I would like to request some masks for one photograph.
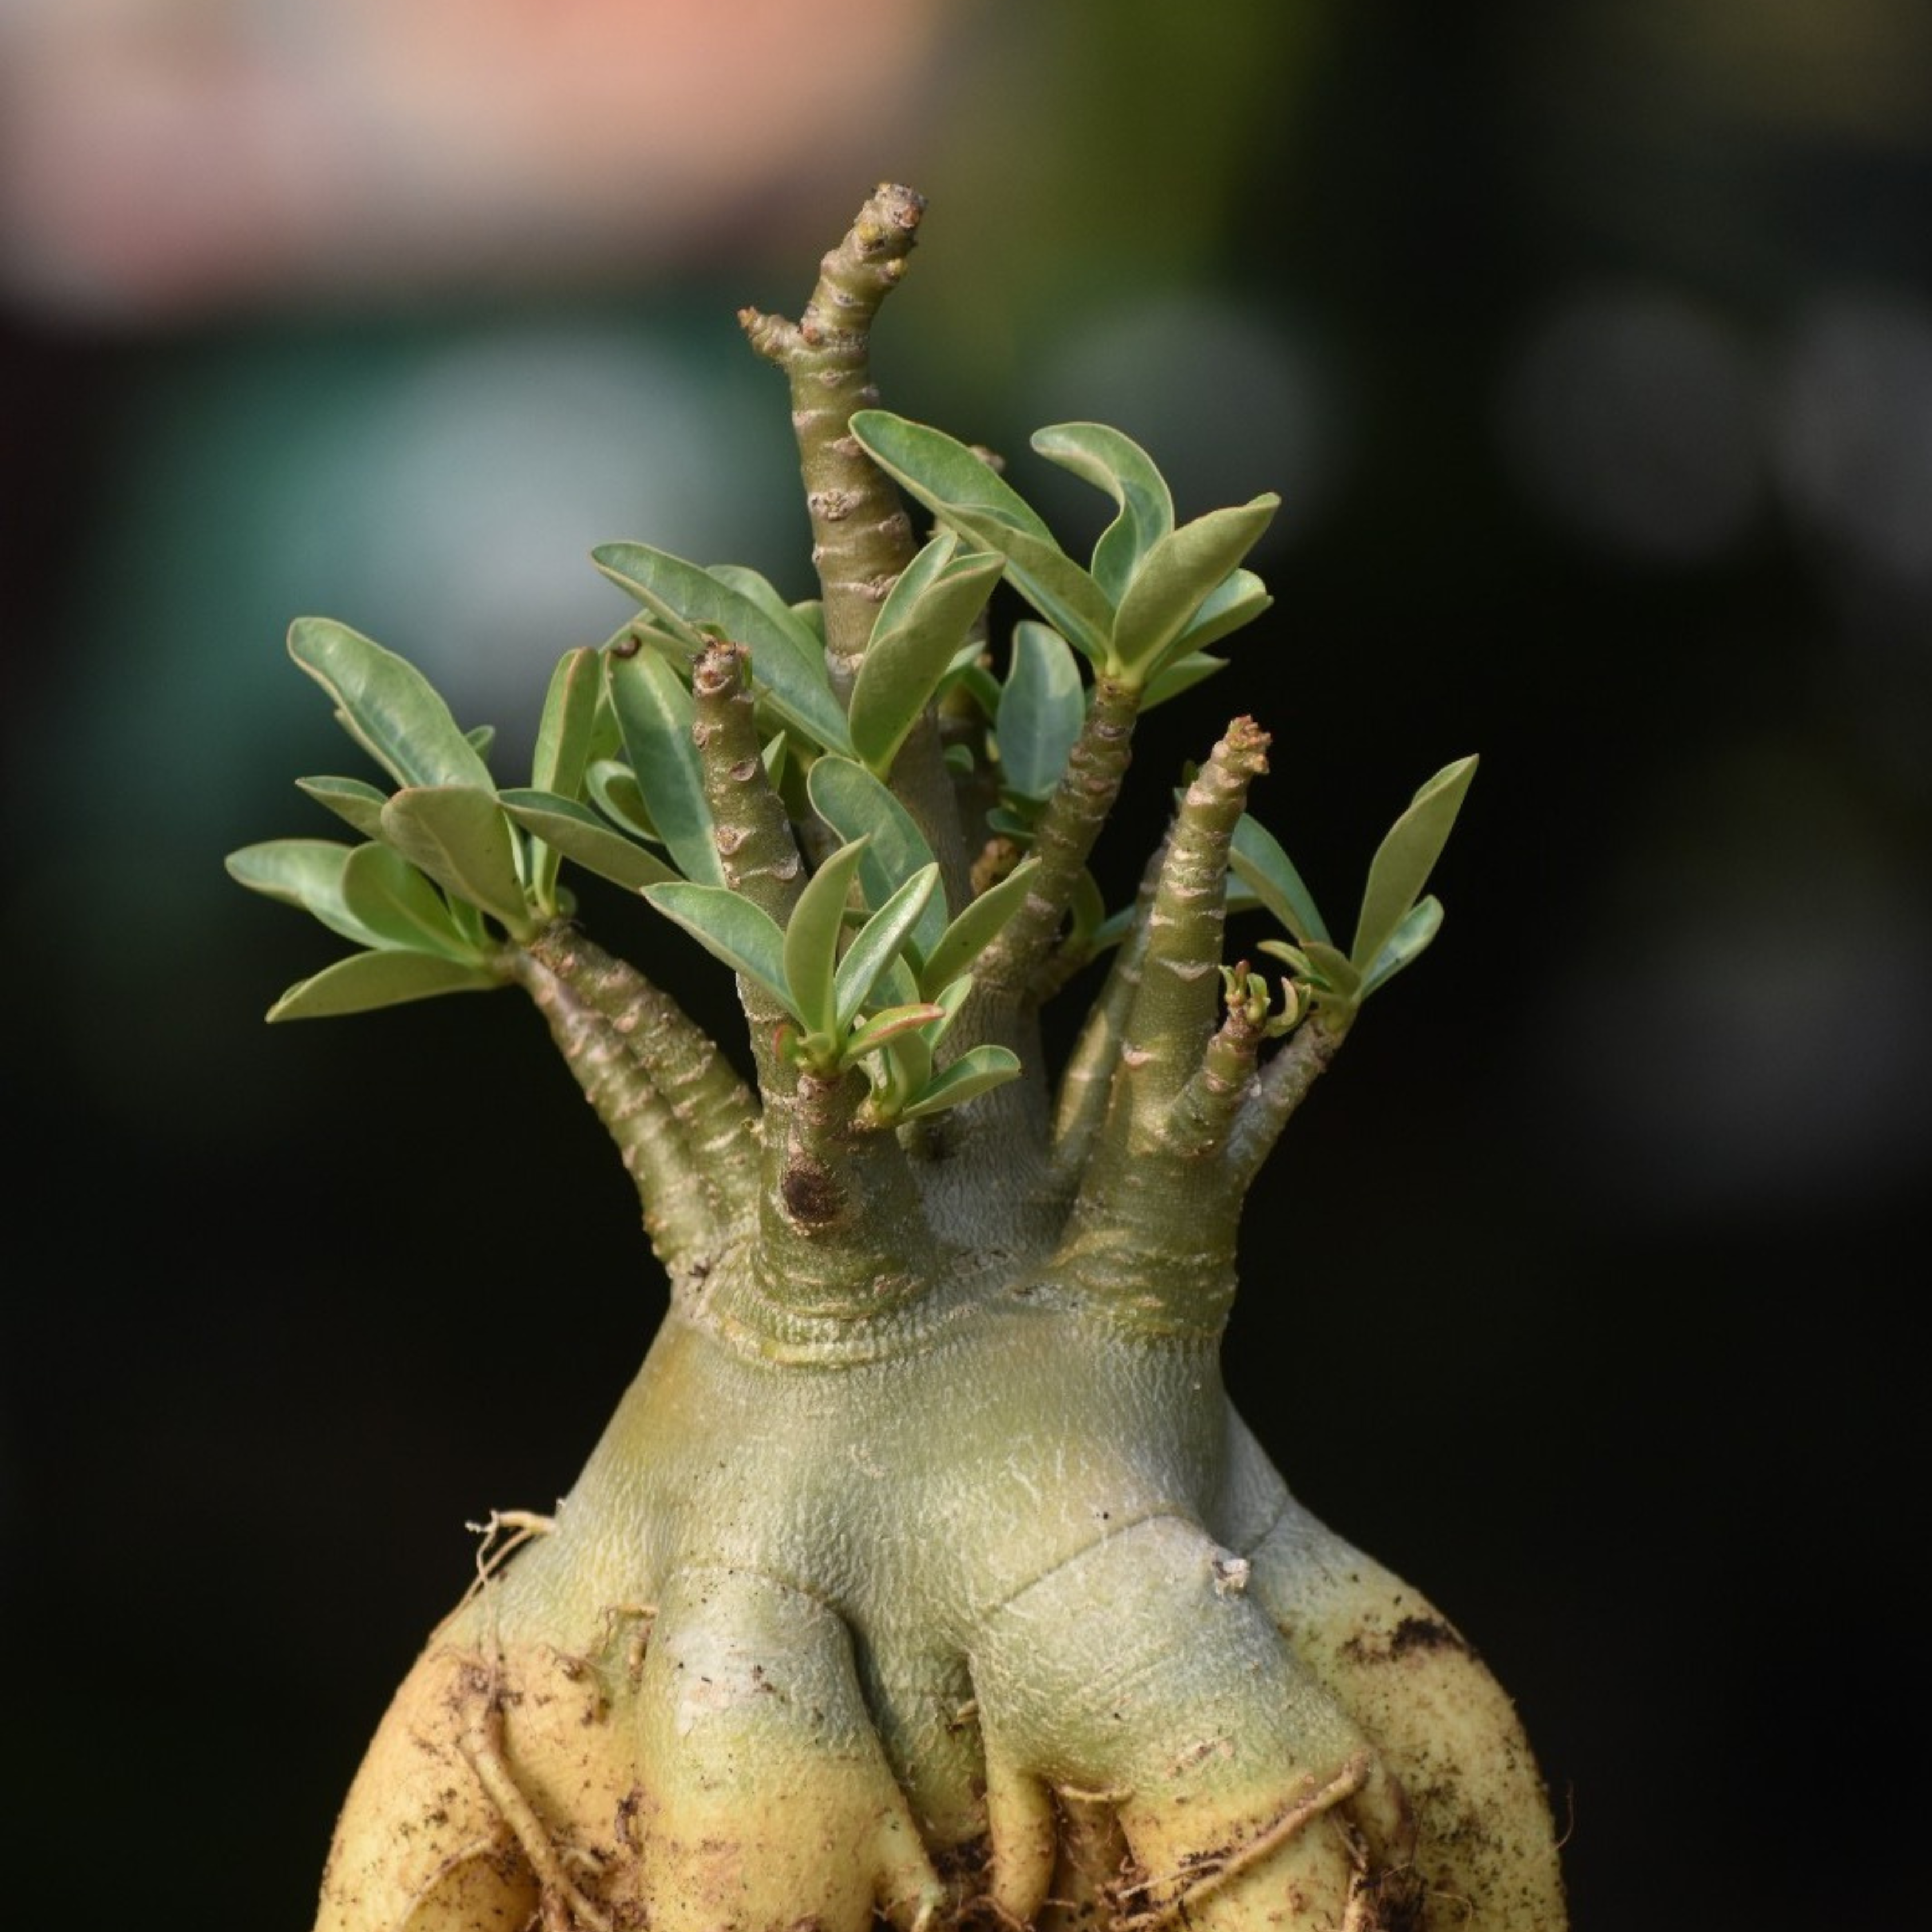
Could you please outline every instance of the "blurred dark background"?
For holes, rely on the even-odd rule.
[[[0,476],[10,1208],[0,1353],[0,1610],[10,1667],[1,1793],[19,1922],[179,1906],[203,1932],[305,1924],[332,1813],[392,1686],[469,1572],[465,1520],[562,1491],[645,1347],[662,1302],[619,1169],[529,1012],[490,999],[265,1032],[268,1001],[331,956],[326,935],[224,879],[231,847],[332,827],[289,786],[296,772],[360,769],[280,644],[294,614],[336,614],[420,661],[520,767],[548,665],[622,616],[583,553],[621,536],[808,586],[781,385],[738,341],[738,304],[796,310],[816,258],[881,176],[920,185],[932,209],[878,350],[890,404],[1014,452],[1040,423],[1094,415],[1137,434],[1173,476],[1184,514],[1272,486],[1288,500],[1262,568],[1278,599],[1226,674],[1150,720],[1138,762],[1143,807],[1106,854],[1124,892],[1171,773],[1240,706],[1276,733],[1259,807],[1340,918],[1379,833],[1423,776],[1471,748],[1485,762],[1439,879],[1449,920],[1426,967],[1383,997],[1280,1150],[1255,1209],[1228,1370],[1240,1401],[1306,1500],[1437,1598],[1517,1696],[1564,1819],[1579,1925],[1774,1928],[1910,1922],[1928,1716],[1910,1550],[1923,1546],[1921,1357],[1906,1312],[1932,1151],[1932,16],[1916,0],[1573,0],[1567,5],[758,4],[736,8],[458,0],[18,0],[0,16]],[[641,910],[598,901],[600,932],[682,987],[704,978]]]

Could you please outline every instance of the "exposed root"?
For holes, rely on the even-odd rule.
[[[1120,1887],[1116,1896],[1123,1904],[1138,1896],[1166,1893],[1142,1911],[1119,1914],[1115,1932],[1150,1932],[1184,1917],[1187,1911],[1270,1855],[1315,1819],[1354,1794],[1366,1783],[1371,1768],[1370,1758],[1363,1754],[1351,1759],[1335,1776],[1289,1806],[1258,1835],[1223,1854],[1205,1856],[1186,1868],[1152,1876]],[[1376,1920],[1358,1914],[1355,1900],[1369,1890],[1360,1870],[1352,1891],[1343,1932],[1372,1932]]]
[[[461,1599],[433,1633],[432,1640],[476,1600],[493,1577],[519,1549],[534,1538],[554,1532],[556,1518],[528,1510],[493,1510],[482,1522],[466,1522],[465,1528],[479,1538],[475,1558],[476,1574]]]
[[[462,1754],[538,1880],[542,1892],[540,1916],[544,1932],[612,1932],[613,1922],[580,1888],[568,1868],[573,1864],[596,1875],[602,1868],[596,1855],[580,1848],[560,1846],[518,1784],[503,1748],[500,1676],[478,1663],[464,1672],[465,1723],[458,1742]]]

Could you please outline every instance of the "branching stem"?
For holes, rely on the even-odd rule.
[[[1252,1181],[1288,1120],[1338,1052],[1353,1018],[1352,1009],[1340,1016],[1318,1005],[1262,1071],[1258,1082],[1249,1090],[1234,1126],[1228,1153],[1236,1184],[1244,1190]]]
[[[1137,959],[1119,963],[1115,1006],[1126,1005],[1102,1122],[1095,1132],[1091,1088],[1079,1092],[1068,1133],[1093,1142],[1057,1261],[1067,1277],[1126,1324],[1167,1333],[1217,1334],[1234,1295],[1234,1241],[1242,1190],[1233,1184],[1226,1148],[1251,1078],[1264,1022],[1237,1002],[1216,1031],[1228,847],[1252,778],[1265,770],[1266,736],[1247,718],[1234,721],[1185,794],[1166,843]],[[1090,1048],[1096,1060],[1105,1053],[1109,1022]]]

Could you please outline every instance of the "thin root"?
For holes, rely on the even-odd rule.
[[[492,1578],[515,1552],[533,1538],[553,1532],[556,1526],[554,1517],[525,1510],[493,1510],[483,1522],[466,1522],[465,1528],[480,1538],[476,1555],[476,1574],[456,1607],[437,1625],[439,1633],[472,1603]]]
[[[538,1879],[542,1893],[541,1916],[544,1932],[612,1932],[612,1921],[580,1888],[566,1866],[573,1863],[596,1873],[602,1867],[595,1854],[580,1848],[560,1848],[516,1780],[503,1749],[500,1680],[496,1673],[476,1665],[466,1672],[466,1718],[459,1742],[463,1755]]]
[[[1222,1857],[1207,1858],[1187,1869],[1166,1873],[1121,1887],[1118,1896],[1124,1900],[1150,1893],[1168,1892],[1166,1898],[1143,1911],[1118,1918],[1116,1932],[1149,1932],[1169,1923],[1267,1857],[1314,1819],[1354,1794],[1366,1783],[1371,1762],[1365,1754],[1351,1759],[1334,1777],[1288,1807],[1260,1834]],[[1357,1910],[1358,1899],[1364,1897],[1360,1868],[1352,1884],[1343,1932],[1366,1932],[1368,1922]]]

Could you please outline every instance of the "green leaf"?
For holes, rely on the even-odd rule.
[[[1178,657],[1171,656],[1143,688],[1139,708],[1142,714],[1178,695],[1227,668],[1228,661],[1202,652],[1192,652]]]
[[[1114,674],[1136,686],[1145,683],[1178,643],[1195,649],[1186,634],[1204,603],[1218,590],[1268,526],[1279,506],[1279,497],[1269,494],[1240,506],[1210,512],[1168,534],[1153,548],[1120,600],[1110,639],[1109,658]]]
[[[651,821],[641,789],[630,766],[614,758],[593,760],[586,772],[586,788],[600,812],[622,830],[635,837],[660,844],[663,843]]]
[[[303,617],[291,626],[288,639],[289,655],[334,698],[352,734],[400,784],[413,786],[468,785],[487,791],[493,786],[488,767],[454,721],[446,704],[421,673],[403,658],[333,620]]]
[[[1038,453],[1111,495],[1120,512],[1099,540],[1092,557],[1092,574],[1104,593],[1116,604],[1147,554],[1173,529],[1173,506],[1168,485],[1147,452],[1117,429],[1094,423],[1070,423],[1044,428],[1031,438],[1032,448]]]
[[[878,776],[885,778],[900,746],[946,675],[1004,566],[1000,556],[979,552],[958,554],[956,540],[949,532],[932,540],[901,575],[878,614],[854,686],[848,718],[852,746],[860,758]]]
[[[842,752],[851,748],[843,710],[831,689],[820,648],[769,586],[753,594],[740,587],[748,574],[734,571],[722,575],[638,543],[600,545],[592,554],[599,571],[643,604],[694,654],[705,646],[707,631],[748,647],[753,678],[778,712],[817,745]]]
[[[1312,961],[1298,948],[1283,940],[1268,940],[1260,942],[1258,950],[1288,964],[1294,976],[1312,982],[1318,977]]]
[[[640,650],[632,656],[607,658],[609,688],[627,754],[650,822],[685,878],[706,884],[722,884],[723,874],[715,845],[712,823],[704,794],[700,758],[691,734],[694,714],[692,696],[668,664],[652,652]]]
[[[933,854],[909,814],[882,783],[862,765],[844,758],[826,755],[812,765],[807,785],[812,807],[844,842],[868,841],[860,866],[861,883],[868,904],[880,908],[908,880],[934,861]],[[937,945],[946,927],[946,909],[937,892],[927,902],[914,932],[913,945],[922,961]]]
[[[1350,958],[1358,970],[1365,972],[1394,937],[1419,897],[1450,834],[1478,762],[1473,755],[1444,767],[1418,789],[1411,804],[1388,833],[1372,861]]]
[[[594,648],[584,647],[566,652],[558,662],[548,686],[533,754],[530,788],[574,800],[581,796],[593,736],[602,683],[602,657]]]
[[[946,1018],[944,1009],[932,1003],[922,1003],[884,1008],[846,1037],[842,1046],[841,1065],[851,1065],[887,1043]]]
[[[376,787],[358,778],[332,776],[310,776],[296,779],[297,788],[330,810],[367,839],[376,839],[380,837],[380,812],[388,795]]]
[[[1311,940],[1327,943],[1330,936],[1311,896],[1280,842],[1253,818],[1245,814],[1238,824],[1231,841],[1229,868],[1279,922],[1304,945]]]
[[[964,690],[989,722],[997,713],[1000,687],[987,666],[979,661],[981,655],[976,649],[970,649],[970,654],[962,652],[962,659],[956,659],[941,686],[942,692],[956,686]]]
[[[1077,660],[1064,639],[1048,626],[1028,620],[1015,626],[1011,666],[1000,698],[994,725],[1004,786],[1024,797],[1042,800],[1050,796],[1060,781],[1085,718],[1086,698]]]
[[[921,1118],[961,1104],[1019,1075],[1022,1065],[1017,1056],[1003,1046],[983,1045],[970,1048],[931,1080],[898,1115],[904,1121]]]
[[[842,1033],[850,1016],[839,1016],[834,990],[843,920],[854,874],[865,853],[864,841],[845,844],[829,856],[805,886],[783,931],[783,970],[793,1010],[809,1033],[830,1039]]]
[[[864,410],[852,416],[851,430],[876,463],[940,519],[985,550],[1004,557],[1008,580],[1068,639],[1097,662],[1106,652],[1113,614],[1110,602],[1092,577],[1064,554],[1038,514],[978,454],[944,434],[880,410]]]
[[[939,1008],[940,1017],[929,1027],[921,1030],[920,1038],[931,1048],[935,1048],[946,1037],[971,992],[974,981],[970,974],[962,974],[947,983],[940,991],[929,996],[931,1004]]]
[[[1245,568],[1235,570],[1203,601],[1163,663],[1172,668],[1186,654],[1197,653],[1255,620],[1272,605],[1273,600],[1261,578]]]
[[[862,928],[838,965],[836,981],[836,1030],[842,1032],[868,1001],[883,974],[898,955],[937,888],[940,870],[935,862],[920,870],[893,893]]]
[[[662,860],[604,823],[584,805],[558,795],[532,788],[508,790],[499,794],[500,805],[514,820],[556,852],[586,870],[631,890],[676,878],[676,874]]]
[[[343,902],[352,916],[380,936],[385,946],[434,952],[473,964],[478,963],[477,949],[458,928],[446,902],[422,873],[386,844],[369,844],[352,850],[344,868],[340,883]]]
[[[361,952],[341,960],[286,991],[266,1016],[270,1022],[338,1016],[399,1004],[452,992],[492,990],[502,982],[487,968],[428,952],[385,950]]]
[[[785,978],[784,934],[768,914],[728,886],[678,880],[648,886],[643,895],[656,908],[686,930],[707,950],[739,974],[760,986],[802,1024],[810,1025],[794,1003]]]
[[[494,793],[463,784],[406,788],[388,800],[382,812],[383,840],[448,891],[495,919],[517,935],[527,932],[532,922],[518,868],[513,834]]]
[[[554,669],[548,690],[533,752],[531,784],[532,790],[574,800],[582,797],[604,692],[601,653],[589,646],[566,652]],[[562,851],[554,842],[544,841],[533,851],[530,881],[533,900],[547,908],[554,907],[556,883]]]
[[[928,998],[942,997],[942,990],[967,970],[1022,906],[1039,862],[1030,858],[1017,866],[1004,878],[977,896],[945,929],[937,944],[927,952],[919,977],[921,993]]]
[[[1443,908],[1440,900],[1430,894],[1417,902],[1377,956],[1364,976],[1360,992],[1365,998],[1421,955],[1434,939],[1442,922]]]
[[[1342,1002],[1353,1004],[1360,998],[1361,976],[1348,958],[1329,943],[1310,940],[1304,944],[1304,951],[1312,974],[1312,984]],[[1265,941],[1262,950],[1269,950]]]
[[[487,761],[495,742],[496,734],[494,726],[485,724],[468,728],[463,734],[478,756]]]
[[[778,628],[788,632],[800,653],[814,662],[823,656],[824,641],[822,621],[816,621],[818,604],[794,605],[761,574],[748,566],[729,564],[706,566],[706,574],[729,590],[758,606]]]
[[[352,848],[340,842],[304,838],[276,840],[248,846],[228,855],[224,862],[229,874],[246,889],[308,912],[330,931],[358,944],[373,947],[386,944],[382,935],[350,912],[342,896],[341,880]]]

